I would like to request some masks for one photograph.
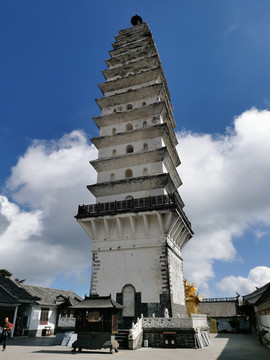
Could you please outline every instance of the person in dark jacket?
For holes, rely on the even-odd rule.
[[[11,331],[11,325],[8,318],[6,317],[3,325],[1,326],[2,330],[2,334],[0,342],[0,345],[3,341],[3,350],[2,350],[3,352],[6,348],[6,340],[8,336],[10,331]]]

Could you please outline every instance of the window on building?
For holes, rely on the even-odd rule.
[[[124,307],[122,312],[122,316],[135,316],[135,290],[133,286],[131,285],[126,285],[123,289],[123,305]]]
[[[142,105],[145,106],[146,104],[146,102],[143,102]]]
[[[134,150],[133,145],[130,144],[126,146],[126,153],[133,153]]]
[[[88,322],[99,322],[101,319],[100,312],[98,311],[90,311],[92,312],[88,312]]]
[[[129,178],[133,176],[133,173],[131,169],[127,169],[125,172],[125,178]]]
[[[133,196],[126,196],[125,200],[129,201],[133,200]]]
[[[112,316],[112,333],[115,334],[113,333],[117,334],[118,332],[118,316],[119,315],[115,314],[113,315]]]
[[[143,149],[144,151],[148,150],[148,144],[146,143],[143,144]]]
[[[49,308],[41,308],[40,324],[42,325],[46,325],[48,324],[49,314]]]
[[[115,180],[115,174],[113,172],[110,176],[110,180],[113,181]]]
[[[147,127],[147,121],[143,121],[143,128]]]
[[[133,125],[130,123],[129,122],[126,126],[126,130],[129,131],[133,130]]]
[[[127,110],[131,110],[133,108],[132,104],[127,104],[126,108]]]
[[[116,149],[113,149],[112,154],[112,156],[116,156],[117,152]]]
[[[147,176],[148,174],[148,170],[149,169],[145,168],[143,170],[143,176]]]

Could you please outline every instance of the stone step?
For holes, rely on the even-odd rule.
[[[119,348],[124,349],[128,349],[128,338],[129,330],[125,329],[120,329],[116,335],[115,336],[116,341],[119,343]]]

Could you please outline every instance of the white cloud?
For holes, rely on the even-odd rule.
[[[13,253],[13,249],[20,250],[25,246],[25,244],[29,238],[36,235],[39,236],[42,230],[41,211],[28,211],[30,212],[21,211],[18,206],[8,201],[6,197],[0,195],[0,215],[3,221],[6,220],[6,226],[1,229],[0,241],[1,253],[11,254]],[[12,262],[12,259],[10,260],[10,256],[7,256],[7,260]]]
[[[54,280],[56,275],[61,274],[69,276],[80,277],[81,273],[89,266],[91,257],[90,253],[91,245],[89,238],[81,229],[74,218],[76,214],[78,204],[91,203],[95,200],[86,188],[87,184],[95,182],[95,172],[91,168],[88,161],[97,157],[96,149],[88,144],[86,135],[80,131],[73,131],[72,133],[64,135],[61,139],[48,141],[35,140],[23,156],[19,158],[18,163],[12,169],[11,175],[7,182],[6,188],[14,202],[8,201],[7,197],[1,196],[1,216],[4,221],[0,231],[0,251],[8,255],[1,260],[1,268],[5,268],[18,276],[26,278],[28,282],[39,284],[48,285]]]
[[[239,276],[228,276],[222,279],[217,285],[219,289],[228,294],[228,296],[233,295],[237,292],[241,295],[246,295],[256,290],[256,288],[264,285],[270,281],[270,268],[263,266],[259,266],[250,270],[247,278]]]
[[[177,134],[179,142],[178,151],[182,160],[182,164],[178,169],[184,185],[179,190],[186,205],[185,210],[192,223],[195,232],[195,236],[188,244],[184,250],[184,266],[185,274],[190,281],[194,281],[206,290],[208,281],[215,276],[212,265],[215,260],[234,261],[237,256],[233,243],[234,236],[239,236],[252,225],[262,224],[266,228],[270,226],[270,192],[269,188],[270,178],[270,111],[259,111],[254,108],[236,117],[232,128],[228,128],[225,136],[215,136],[185,132]]]
[[[215,136],[186,132],[178,133],[178,151],[183,164],[178,168],[184,185],[178,190],[186,203],[185,210],[194,227],[195,235],[184,250],[184,271],[188,279],[200,286],[200,293],[206,295],[209,279],[214,279],[213,261],[232,261],[242,254],[237,254],[233,242],[235,236],[239,236],[250,227],[256,229],[256,235],[260,234],[262,223],[264,235],[270,224],[270,197],[269,193],[270,173],[270,112],[252,109],[235,118],[233,129],[228,129],[225,136]],[[76,213],[78,204],[91,203],[95,200],[85,186],[96,182],[96,174],[88,161],[97,158],[97,150],[87,143],[86,135],[80,131],[75,131],[57,140],[46,141],[36,140],[18,160],[7,183],[8,198],[1,196],[0,252],[8,255],[1,258],[1,267],[6,268],[17,276],[26,278],[28,282],[49,285],[59,273],[79,278],[90,264],[90,255],[91,243],[88,236],[78,225],[73,217]]]

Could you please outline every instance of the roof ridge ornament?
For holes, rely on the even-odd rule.
[[[131,24],[134,26],[138,25],[142,23],[142,18],[138,15],[137,14],[131,18]]]

